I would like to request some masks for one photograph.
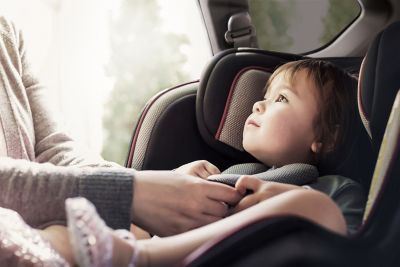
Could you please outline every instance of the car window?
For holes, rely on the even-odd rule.
[[[319,49],[333,40],[353,21],[357,18],[361,11],[360,6],[356,0],[253,0],[249,0],[249,5],[251,17],[256,30],[259,47],[263,49],[282,52],[299,53],[304,53]]]
[[[127,155],[128,147],[134,126],[141,110],[149,98],[161,90],[181,83],[199,79],[201,70],[211,56],[211,50],[196,1],[176,0],[139,0],[135,1],[127,0],[29,0],[0,0],[4,14],[15,22],[23,31],[30,61],[40,79],[46,86],[50,100],[54,109],[53,113],[62,124],[63,128],[76,140],[93,151],[100,152],[107,159],[123,164]]]
[[[160,90],[188,81],[200,78],[200,73],[206,62],[211,56],[211,51],[204,26],[196,2],[183,0],[163,1],[146,0],[138,1],[122,0],[119,11],[110,22],[111,44],[110,61],[107,67],[108,73],[115,81],[111,92],[105,106],[105,115],[103,120],[105,132],[105,137],[103,149],[103,156],[108,159],[122,163],[126,158],[131,135],[138,116],[148,99]]]

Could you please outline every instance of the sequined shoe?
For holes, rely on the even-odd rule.
[[[113,233],[117,235],[118,237],[127,241],[132,247],[133,253],[128,267],[133,267],[138,255],[138,250],[135,244],[135,238],[131,232],[124,230],[120,230],[114,231],[106,226],[105,222],[99,217],[93,204],[84,198],[71,198],[66,200],[66,208],[68,223],[68,230],[72,247],[73,249],[75,260],[81,267],[112,267],[113,243]]]
[[[30,266],[55,267],[69,267],[70,265],[51,247],[50,243],[42,238],[37,230],[32,228],[24,222],[20,215],[11,209],[0,208],[0,266],[21,266],[26,267]]]

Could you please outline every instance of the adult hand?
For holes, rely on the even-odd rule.
[[[170,171],[139,171],[135,174],[132,218],[134,223],[152,233],[161,236],[166,236],[181,233],[216,221],[228,215],[228,209],[227,205],[236,205],[242,196],[234,188],[220,183],[207,181],[199,178]]]
[[[238,192],[244,196],[237,205],[230,210],[231,214],[235,213],[250,207],[264,200],[268,199],[285,192],[296,189],[302,188],[302,187],[295,185],[286,184],[274,182],[270,182],[264,181],[253,176],[243,176],[236,182],[235,187],[238,191]],[[246,195],[247,192],[251,192],[250,194]]]
[[[205,160],[197,160],[183,165],[176,169],[174,171],[179,173],[191,175],[199,177],[205,179],[207,179],[208,176],[216,174],[220,174],[220,171],[216,166]]]

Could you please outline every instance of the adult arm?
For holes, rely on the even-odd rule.
[[[133,170],[119,170],[76,168],[87,166],[118,166],[102,159],[80,150],[70,138],[59,130],[44,100],[44,89],[35,78],[30,69],[23,38],[20,31],[7,19],[0,17],[0,45],[1,61],[0,76],[2,115],[3,125],[5,132],[9,158],[0,158],[0,205],[12,208],[21,213],[28,222],[35,226],[64,220],[64,200],[71,196],[84,196],[93,201],[110,225],[114,227],[129,227],[132,198],[132,186]],[[66,168],[60,166],[76,166]]]
[[[20,201],[13,201],[11,192],[3,201],[24,215],[30,217],[25,219],[29,222],[40,223],[47,220],[54,220],[63,219],[63,202],[66,197],[81,195],[87,198],[94,203],[102,216],[109,222],[116,220],[113,216],[127,220],[130,211],[134,222],[156,234],[164,235],[172,234],[194,228],[219,219],[227,215],[227,209],[224,202],[232,204],[238,201],[239,196],[234,189],[224,185],[219,185],[190,176],[169,172],[136,172],[119,168],[102,169],[96,168],[85,168],[85,166],[115,166],[114,164],[103,161],[100,157],[91,155],[79,149],[71,139],[58,128],[46,103],[44,89],[32,74],[27,57],[22,35],[13,25],[9,23],[7,30],[9,39],[4,44],[10,46],[8,68],[15,71],[13,78],[20,81],[15,83],[20,86],[22,80],[23,87],[13,87],[23,89],[15,92],[18,96],[19,105],[27,110],[19,116],[26,120],[24,132],[27,136],[23,143],[25,150],[29,150],[34,145],[34,151],[25,151],[29,158],[37,163],[27,162],[9,161],[3,169],[3,184],[19,198],[19,192],[23,192],[30,197]],[[40,212],[39,218],[30,218],[34,211],[27,213],[28,207],[38,208]],[[56,195],[58,200],[48,209],[31,204],[40,202],[49,206]],[[34,139],[29,135],[30,131],[34,133]],[[135,172],[135,180],[132,186],[132,179]],[[31,113],[31,118],[23,115]],[[48,191],[55,192],[48,196]],[[135,194],[131,194],[134,187]],[[30,118],[34,123],[29,123]],[[115,223],[110,226],[115,228]],[[34,130],[28,130],[32,126]]]
[[[34,227],[41,227],[65,222],[64,200],[69,197],[82,196],[93,202],[100,214],[111,228],[127,228],[132,221],[147,230],[157,235],[164,236],[180,233],[219,220],[228,214],[228,209],[226,203],[233,205],[237,203],[241,197],[233,187],[208,181],[196,177],[180,174],[170,171],[143,171],[137,172],[131,169],[78,167],[66,167],[45,163],[41,164],[27,161],[0,157],[0,206],[13,209],[20,213],[25,220]]]
[[[4,207],[13,209],[20,213],[25,220],[33,226],[38,227],[65,222],[65,213],[64,202],[67,197],[81,196],[86,197],[94,203],[110,227],[117,228],[128,228],[130,223],[131,216],[132,192],[132,183],[134,174],[134,170],[111,168],[89,168],[61,167],[46,163],[42,164],[21,160],[6,158],[0,158],[0,205]]]

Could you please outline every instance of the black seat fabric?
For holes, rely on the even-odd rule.
[[[363,226],[357,235],[350,237],[343,237],[329,232],[313,224],[300,219],[291,217],[269,218],[265,220],[254,222],[207,244],[189,256],[185,264],[192,267],[197,266],[400,266],[400,257],[398,250],[400,243],[400,197],[398,193],[400,186],[400,56],[398,52],[400,46],[400,22],[396,22],[380,33],[370,47],[365,59],[360,75],[359,90],[359,100],[360,112],[371,135],[375,159],[380,147],[379,157],[374,173],[371,189],[368,198],[368,205]],[[393,113],[389,122],[389,116],[391,109]],[[385,138],[381,141],[386,128]],[[396,104],[393,104],[397,93]]]
[[[127,161],[125,166],[139,170],[168,170],[173,169],[183,164],[200,159],[206,159],[223,169],[239,162],[226,155],[217,152],[203,140],[199,132],[196,121],[196,97],[198,89],[198,81],[197,81],[164,90],[152,98],[146,105],[143,110],[137,123],[132,137]]]
[[[369,131],[372,138],[375,151],[377,153],[379,149],[392,106],[394,100],[398,89],[400,89],[400,70],[399,66],[400,60],[400,55],[399,51],[400,45],[400,22],[396,22],[389,26],[376,37],[370,47],[368,54],[367,54],[361,67],[362,71],[359,80],[359,100],[360,112],[366,127]]]
[[[195,112],[194,108],[198,85],[198,82],[193,82],[164,90],[155,96],[147,103],[142,112],[133,134],[126,166],[140,170],[152,169],[156,170],[163,169],[173,169],[180,163],[172,160],[171,154],[179,154],[183,158],[190,158],[189,149],[193,151],[201,150],[202,145],[200,138],[196,138]],[[159,154],[158,150],[164,152]],[[182,149],[187,147],[188,150]]]

